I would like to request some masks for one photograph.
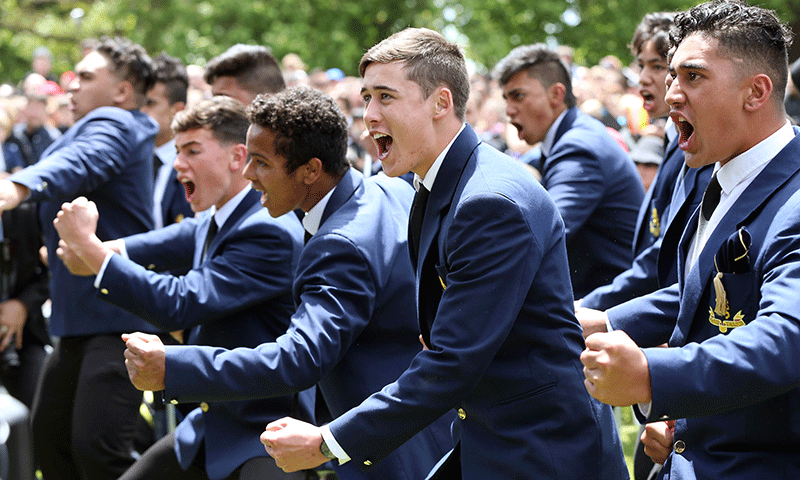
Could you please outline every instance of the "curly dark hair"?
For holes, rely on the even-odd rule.
[[[348,170],[349,164],[346,159],[347,141],[347,121],[334,99],[322,92],[306,86],[301,86],[288,89],[274,95],[259,95],[248,108],[247,113],[250,122],[276,134],[275,147],[277,153],[287,159],[285,167],[287,173],[291,173],[314,157],[320,159],[325,172],[335,177],[340,177]]]
[[[146,52],[143,47],[130,41],[129,39],[121,37],[103,37],[93,49],[109,60],[113,66],[113,72],[121,79],[129,82],[133,87],[137,97],[137,103],[140,107],[144,102],[144,95],[153,85],[155,81],[155,75],[153,62]]]
[[[646,43],[651,42],[657,53],[663,58],[667,58],[669,51],[670,44],[669,39],[669,32],[676,14],[675,12],[653,12],[645,15],[635,30],[631,43],[629,47],[634,58],[640,54]]]
[[[162,52],[152,60],[155,67],[155,83],[163,83],[166,89],[166,96],[171,106],[179,102],[186,103],[189,80],[186,68],[180,60]]]
[[[190,108],[177,112],[170,126],[175,134],[199,128],[209,128],[212,132],[215,139],[224,144],[245,144],[247,132],[249,125],[244,105],[237,100],[226,96],[216,96],[210,99],[202,101]]]
[[[773,11],[749,5],[739,0],[716,0],[698,5],[677,15],[670,31],[671,55],[682,41],[693,34],[697,34],[717,40],[721,53],[737,61],[739,71],[743,74],[759,71],[767,74],[772,81],[774,87],[772,95],[774,100],[782,104],[787,82],[788,70],[788,50],[792,43],[792,31],[780,21]]]
[[[255,94],[268,93],[277,93],[285,88],[285,83],[278,62],[267,47],[256,45],[236,44],[223,53],[211,59],[206,66],[205,81],[211,85],[218,77],[233,77],[240,86]]]
[[[493,76],[503,87],[517,72],[526,71],[529,77],[538,79],[545,89],[556,83],[561,83],[565,88],[564,103],[569,108],[575,107],[576,101],[572,87],[570,74],[567,68],[556,52],[550,49],[547,45],[540,43],[539,44],[525,45],[514,48],[509,54],[498,62],[493,71]]]

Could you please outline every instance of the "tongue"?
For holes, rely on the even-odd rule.
[[[392,137],[385,136],[377,139],[376,140],[379,152],[379,158],[385,158],[388,154],[391,149],[392,141]]]

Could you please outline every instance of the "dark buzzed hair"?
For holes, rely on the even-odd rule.
[[[552,51],[546,44],[535,44],[516,47],[496,65],[493,71],[493,76],[502,87],[515,75],[522,71],[526,71],[529,77],[539,80],[545,89],[556,83],[561,83],[565,88],[564,103],[569,108],[574,107],[576,102],[572,87],[570,75],[566,67],[556,52]]]
[[[738,0],[727,0],[702,3],[676,16],[670,33],[671,53],[685,39],[694,34],[717,40],[722,53],[734,60],[742,74],[749,74],[756,71],[767,74],[772,81],[774,88],[772,94],[773,99],[782,105],[787,82],[788,70],[788,50],[792,43],[792,34],[790,29],[780,21],[773,11],[753,6]]]
[[[425,99],[429,97],[437,87],[444,86],[451,91],[455,113],[460,120],[464,121],[470,86],[469,77],[463,52],[457,44],[448,41],[440,34],[432,30],[421,28],[408,28],[390,36],[369,49],[363,56],[359,65],[359,71],[362,78],[369,64],[375,63],[384,64],[396,61],[405,61],[404,69],[407,73],[407,79],[420,85]]]
[[[109,60],[112,66],[111,70],[117,77],[128,82],[133,86],[136,97],[137,106],[143,105],[145,100],[145,93],[154,85],[155,77],[153,62],[144,49],[140,46],[123,37],[103,37],[99,43],[95,45],[95,50]]]
[[[189,81],[186,68],[180,60],[163,52],[153,59],[155,67],[155,83],[161,83],[165,86],[167,99],[171,106],[179,102],[186,103]]]
[[[177,112],[170,126],[175,134],[199,128],[207,128],[211,130],[215,139],[224,144],[245,144],[247,131],[249,124],[244,105],[232,98],[225,96],[216,96],[210,99],[202,101],[190,108]]]
[[[632,40],[629,46],[631,52],[634,57],[638,56],[644,48],[647,43],[651,41],[655,50],[662,58],[666,59],[668,55],[670,46],[669,36],[669,32],[676,14],[673,12],[654,12],[646,14],[634,32]]]
[[[287,89],[274,95],[259,95],[248,108],[247,112],[250,122],[275,134],[275,151],[286,160],[285,170],[290,174],[313,158],[319,158],[325,172],[335,177],[341,177],[350,166],[346,158],[347,144],[347,122],[336,101],[325,93],[307,86],[300,86]]]
[[[236,44],[223,53],[212,59],[207,63],[204,78],[207,83],[211,84],[220,77],[233,77],[239,85],[255,94],[266,93],[277,93],[285,88],[285,83],[278,62],[267,47],[255,45]]]

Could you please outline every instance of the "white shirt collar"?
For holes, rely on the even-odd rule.
[[[252,186],[248,184],[236,195],[227,202],[218,210],[213,205],[209,210],[212,216],[212,220],[216,222],[219,231],[225,224],[225,223],[250,190]]]
[[[678,131],[676,126],[674,122],[671,117],[668,117],[664,126],[666,137],[669,144],[678,136]]]
[[[177,153],[176,151],[174,138],[161,145],[162,146],[156,147],[154,152],[163,166],[168,162],[174,161]],[[172,169],[172,163],[168,164]]]
[[[564,118],[567,112],[570,108],[568,107],[559,115],[550,127],[540,147],[542,152],[545,156],[549,156],[550,150],[551,150],[555,140],[555,134]]]
[[[765,165],[781,151],[795,136],[792,126],[788,121],[777,131],[748,150],[730,160],[724,166],[716,165],[715,171],[724,194],[730,194],[734,187],[763,169]]]
[[[464,122],[461,127],[445,148],[439,155],[426,174],[424,180],[415,173],[414,180],[414,187],[417,191],[421,183],[429,192],[431,191],[437,175],[443,161],[455,141],[464,129],[466,125]]]
[[[316,204],[307,212],[302,221],[302,223],[306,231],[312,235],[316,234],[321,224],[322,216],[329,201],[336,187],[334,187]]]

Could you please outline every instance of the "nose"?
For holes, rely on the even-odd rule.
[[[365,106],[364,110],[363,119],[364,123],[368,130],[370,124],[379,120],[379,114],[377,113],[378,107],[376,101],[369,101]]]
[[[671,76],[672,75],[667,75],[665,82],[667,89],[665,97],[665,102],[669,105],[674,107],[679,105],[684,101],[680,87],[680,82],[676,79]]]
[[[179,153],[178,153],[175,158],[174,162],[173,163],[173,168],[177,171],[181,171],[185,169],[186,164],[183,158],[183,154]]]

